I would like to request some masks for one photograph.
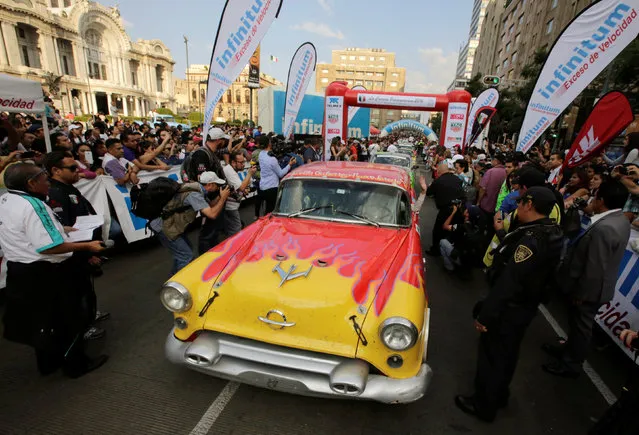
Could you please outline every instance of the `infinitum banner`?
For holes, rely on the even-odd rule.
[[[518,151],[527,152],[541,135],[567,107],[639,33],[639,22],[637,15],[639,0],[601,0],[584,9],[562,32],[551,49],[537,81],[534,92],[529,102],[519,137]]]
[[[296,119],[306,91],[316,67],[317,53],[314,45],[310,42],[306,42],[299,47],[293,56],[289,70],[287,85],[285,105],[283,133],[286,138],[289,138],[292,133]]]
[[[475,100],[472,106],[469,114],[466,135],[466,145],[469,146],[474,142],[469,141],[472,135],[474,125],[477,119],[477,115],[480,108],[489,107],[496,107],[499,100],[499,92],[494,88],[489,88],[482,92]]]
[[[274,20],[278,16],[283,0],[227,0],[222,13],[213,49],[209,72],[206,101],[204,111],[204,135],[207,132],[212,120],[216,104],[238,76],[249,61]]]

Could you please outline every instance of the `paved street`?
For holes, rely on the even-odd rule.
[[[235,392],[225,405],[220,399],[214,408],[220,414],[208,431],[194,428],[228,383],[169,363],[163,356],[164,340],[172,325],[172,317],[162,306],[158,298],[158,291],[170,268],[170,256],[160,245],[145,242],[116,257],[104,267],[105,275],[96,281],[100,308],[112,313],[111,319],[104,323],[108,337],[91,346],[91,353],[104,352],[112,357],[103,368],[77,380],[69,380],[58,373],[44,379],[38,375],[31,349],[0,340],[0,434],[178,434],[199,433],[222,434],[438,434],[583,434],[606,407],[606,402],[586,375],[575,381],[553,378],[541,371],[540,365],[546,360],[539,346],[556,335],[541,315],[533,322],[522,347],[520,364],[512,386],[512,400],[493,425],[479,422],[459,411],[453,404],[454,394],[472,392],[477,336],[472,326],[471,308],[485,289],[480,271],[476,271],[472,281],[463,283],[444,273],[438,259],[429,259],[426,278],[432,313],[428,360],[434,371],[433,383],[425,398],[413,404],[390,406],[366,402],[317,399],[288,395],[242,385],[237,390],[226,388],[224,398]],[[615,394],[619,391],[627,362],[615,348],[593,355],[592,365]],[[428,199],[422,213],[423,248],[428,249],[435,205]],[[244,220],[251,221],[253,204],[242,209]],[[551,312],[558,314],[559,308],[551,305]]]

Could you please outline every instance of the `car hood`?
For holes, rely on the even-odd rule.
[[[386,228],[298,218],[271,217],[260,220],[207,254],[209,263],[202,268],[201,278],[210,298],[217,292],[217,296],[206,313],[205,328],[281,345],[319,351],[353,357],[356,352],[359,338],[355,324],[362,326],[370,307],[374,306],[373,312],[379,316],[392,291],[394,275],[399,275],[405,261],[397,258],[399,253],[407,250],[409,230],[405,228]],[[383,296],[375,297],[384,283],[387,290]]]

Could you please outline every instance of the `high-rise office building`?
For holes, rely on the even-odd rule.
[[[463,87],[472,76],[473,67],[476,51],[479,44],[483,24],[486,13],[486,9],[491,0],[474,0],[468,41],[462,47],[459,54],[455,79],[449,87],[448,91],[458,88]]]
[[[334,81],[346,81],[351,88],[358,85],[363,86],[368,90],[392,92],[404,92],[405,87],[406,69],[395,66],[395,53],[388,52],[382,49],[348,48],[344,50],[332,50],[332,64],[318,64],[316,68],[316,91],[323,94],[327,86]],[[380,128],[401,118],[401,110],[371,109],[371,124]]]
[[[592,3],[592,0],[575,0],[570,2],[557,0],[490,0],[487,8],[479,44],[475,56],[472,74],[495,75],[500,77],[504,86],[520,80],[522,70],[532,59],[536,51],[541,48],[549,50],[560,33],[579,12]]]

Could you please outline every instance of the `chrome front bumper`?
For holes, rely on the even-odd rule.
[[[430,383],[433,372],[427,364],[423,362],[417,376],[406,379],[393,379],[383,375],[369,374],[369,364],[360,360],[278,346],[211,331],[203,331],[194,342],[183,342],[177,339],[171,330],[166,342],[165,349],[167,358],[172,362],[207,374],[256,386],[296,394],[311,396],[371,400],[386,403],[406,403],[421,399]]]

